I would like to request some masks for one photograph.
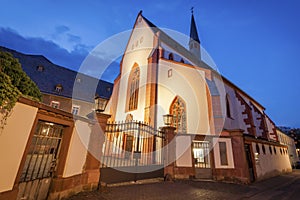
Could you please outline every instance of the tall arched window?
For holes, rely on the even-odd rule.
[[[127,105],[128,111],[137,109],[138,105],[139,84],[140,76],[140,71],[139,66],[135,63],[131,70],[128,81],[128,88],[127,97],[128,107]]]
[[[228,94],[226,96],[226,115],[228,118],[232,118],[230,107],[230,99],[228,98],[230,98]]]
[[[181,98],[177,96],[173,101],[170,107],[170,114],[172,114],[174,118],[173,119],[173,126],[176,127],[176,132],[179,133],[185,133],[187,132],[186,109],[186,105],[182,98]]]

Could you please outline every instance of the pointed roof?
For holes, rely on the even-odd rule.
[[[190,33],[190,43],[192,39],[193,40],[199,43],[200,43],[199,37],[198,36],[197,29],[193,13],[192,14],[191,22]]]

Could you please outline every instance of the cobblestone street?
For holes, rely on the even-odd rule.
[[[84,192],[76,195],[69,198],[69,200],[82,200],[86,199],[91,200],[115,200],[120,199],[124,200],[131,199],[153,200],[174,199],[183,200],[196,199],[207,199],[211,200],[230,199],[230,200],[241,199],[259,200],[261,199],[266,200],[270,199],[275,200],[297,200],[300,196],[300,171],[295,169],[293,173],[283,175],[249,185],[241,185],[209,181],[194,181],[190,180],[171,182],[165,182],[157,180],[156,182],[140,182],[133,184],[106,187],[100,191],[88,192]]]

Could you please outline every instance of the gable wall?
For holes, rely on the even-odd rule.
[[[144,118],[145,101],[146,91],[147,71],[148,65],[148,58],[153,49],[153,39],[154,35],[152,31],[146,25],[143,19],[139,17],[136,22],[135,27],[130,38],[122,61],[121,76],[119,84],[119,89],[115,120],[118,121],[125,120],[127,114],[133,114],[133,120],[138,120],[142,121]],[[137,63],[140,69],[139,93],[138,100],[138,106],[136,110],[126,112],[126,103],[127,99],[128,83],[128,79],[132,68],[135,63]]]

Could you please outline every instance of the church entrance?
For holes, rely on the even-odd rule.
[[[161,132],[142,122],[134,121],[126,121],[119,123],[113,122],[107,124],[105,134],[105,141],[103,145],[101,160],[100,177],[100,181],[108,184],[140,180],[144,179],[155,178],[164,176],[163,155],[163,136]]]
[[[210,150],[209,145],[211,144],[207,141],[193,141],[193,146],[192,144],[193,150],[194,162],[195,174],[195,178],[210,179],[212,178],[212,171],[210,161]]]

